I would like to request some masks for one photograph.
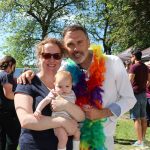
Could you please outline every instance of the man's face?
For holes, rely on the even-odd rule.
[[[81,64],[86,63],[87,57],[88,59],[89,52],[88,48],[89,48],[90,43],[88,38],[83,31],[79,30],[75,31],[68,31],[64,37],[64,44],[68,50],[68,51],[70,58],[74,60],[77,64]]]
[[[131,55],[131,63],[134,64],[135,62],[135,55]]]

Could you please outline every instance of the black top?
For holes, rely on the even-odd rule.
[[[28,150],[57,150],[57,139],[55,135],[54,134],[53,129],[50,129],[42,131],[35,131],[27,129],[22,129],[20,139],[20,148],[23,150],[23,149]],[[35,76],[32,80],[31,84],[22,85],[24,84],[18,84],[16,89],[15,93],[24,93],[29,95],[33,97],[33,111],[35,111],[35,109],[40,101],[45,97],[46,97],[49,92],[48,88],[45,86],[37,76]],[[43,108],[42,114],[46,116],[51,116],[52,112],[50,109],[49,103],[44,109]],[[70,137],[69,140],[67,148],[68,150],[72,150],[72,143]]]
[[[9,112],[13,114],[14,112],[15,114],[14,102],[13,100],[9,100],[9,99],[5,97],[3,89],[3,85],[7,84],[8,83],[12,84],[13,85],[13,89],[15,89],[16,85],[14,81],[13,76],[12,74],[9,74],[5,71],[1,71],[0,74],[0,110],[1,114],[3,112]]]

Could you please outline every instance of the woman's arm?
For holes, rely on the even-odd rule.
[[[54,112],[55,111],[65,111],[71,115],[73,119],[74,119],[79,122],[84,120],[85,119],[85,115],[81,108],[75,104],[73,104],[73,103],[66,100],[59,95],[60,96],[57,96],[55,100],[52,100],[51,105],[51,106]]]
[[[14,100],[14,93],[12,89],[13,89],[13,85],[9,83],[7,83],[3,85],[3,89],[5,97],[10,100]]]
[[[24,94],[20,93],[16,93],[15,96],[14,101],[15,99],[15,107],[20,123],[22,128],[25,128],[33,130],[44,130],[52,128],[63,127],[65,128],[69,135],[72,135],[77,129],[77,123],[73,120],[68,119],[60,117],[56,117],[42,116],[40,120],[34,117],[33,112],[32,106],[33,102],[33,98],[31,96]],[[74,129],[73,131],[70,129]]]

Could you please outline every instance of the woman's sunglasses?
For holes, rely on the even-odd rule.
[[[50,59],[52,57],[56,60],[60,60],[62,58],[62,54],[60,53],[53,53],[55,54],[47,53],[41,53],[41,56],[45,59]]]

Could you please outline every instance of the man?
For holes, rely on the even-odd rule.
[[[130,82],[126,71],[124,66],[122,62],[118,57],[114,56],[106,56],[99,54],[101,50],[96,48],[92,51],[89,50],[90,45],[90,41],[87,33],[85,28],[79,25],[73,25],[66,28],[63,33],[63,41],[68,51],[68,54],[71,59],[66,61],[64,68],[70,71],[72,74],[74,82],[74,90],[76,94],[77,98],[77,104],[81,106],[84,110],[87,118],[83,123],[81,130],[81,149],[87,150],[92,149],[97,150],[101,149],[106,150],[114,150],[114,141],[113,137],[115,130],[118,116],[119,117],[133,107],[136,102]]]
[[[131,118],[132,119],[134,120],[134,126],[136,131],[137,137],[137,141],[132,145],[137,146],[143,146],[143,142],[145,135],[147,126],[146,113],[146,102],[147,104],[146,95],[146,86],[148,79],[148,68],[145,64],[141,62],[142,52],[138,49],[136,49],[131,52],[131,61],[133,65],[131,65],[131,67],[129,71],[129,78],[132,84],[133,89],[135,97],[136,97],[137,101],[137,102],[133,108],[130,112]]]

